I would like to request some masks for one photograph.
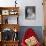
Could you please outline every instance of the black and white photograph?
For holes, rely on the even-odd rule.
[[[36,17],[36,11],[35,6],[26,6],[25,11],[25,19],[33,20],[32,19],[34,20]]]

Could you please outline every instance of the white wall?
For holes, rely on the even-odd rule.
[[[19,5],[16,5],[20,7],[19,14],[20,15],[19,18],[19,24],[22,26],[43,26],[43,11],[42,0],[17,0],[18,4]],[[36,8],[36,20],[25,20],[25,6],[35,6]],[[8,7],[6,6],[10,7],[8,6],[14,6],[15,5],[14,1],[16,0],[0,0],[0,6],[5,7],[3,6]]]

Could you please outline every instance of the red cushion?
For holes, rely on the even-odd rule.
[[[34,36],[36,37],[37,36],[35,32],[34,32],[32,28],[28,28],[30,29],[26,29],[28,30],[26,31],[24,36],[22,40],[22,44],[21,42],[22,46],[26,46],[25,39],[29,39],[27,38]],[[38,46],[38,45],[39,44],[35,45]]]

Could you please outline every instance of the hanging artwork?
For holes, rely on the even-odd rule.
[[[26,6],[25,11],[25,19],[34,20],[36,17],[36,10],[35,6]]]

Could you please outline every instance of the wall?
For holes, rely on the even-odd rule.
[[[17,0],[18,5],[16,5],[20,7],[19,14],[20,15],[19,18],[19,24],[22,26],[43,26],[43,11],[42,0]],[[25,20],[25,7],[27,6],[35,6],[36,8],[36,20]],[[6,6],[10,7],[8,6],[14,6],[15,5],[14,1],[16,0],[8,0],[10,1],[6,0],[0,0],[0,6],[5,7],[3,6],[8,7]]]
[[[19,20],[20,20],[20,24],[23,26],[42,26],[43,24],[43,16],[42,12],[43,14],[42,9],[42,0],[37,0],[39,1],[35,0],[30,0],[32,1],[28,0],[23,0],[19,1],[21,5],[20,11],[21,9],[20,14],[20,16]],[[36,20],[25,20],[25,6],[36,6]],[[21,18],[21,21],[20,19]]]

